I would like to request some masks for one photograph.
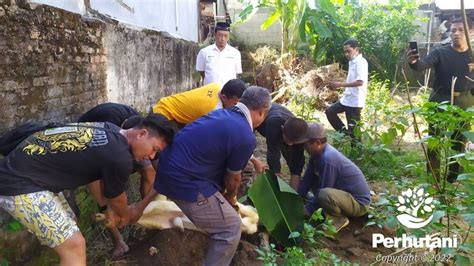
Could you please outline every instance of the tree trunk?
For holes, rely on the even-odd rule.
[[[282,21],[282,39],[281,54],[284,54],[288,52],[289,43],[289,33],[288,29],[287,29],[283,27],[284,21]]]

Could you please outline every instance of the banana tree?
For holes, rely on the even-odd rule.
[[[340,51],[340,45],[347,37],[339,20],[335,5],[342,5],[345,3],[340,0],[314,0],[314,5],[306,9],[300,21],[298,30],[301,41],[309,43],[310,47],[312,47],[313,57],[317,64],[332,63],[333,58],[327,58],[327,54],[340,54],[338,61],[342,61],[342,54]]]
[[[264,31],[276,21],[280,22],[282,29],[282,34],[281,53],[284,54],[290,52],[294,52],[297,46],[299,39],[298,32],[298,28],[306,8],[307,0],[262,0],[257,3],[252,3],[255,1],[243,1],[246,5],[246,6],[239,15],[240,19],[244,21],[250,18],[250,15],[254,13],[258,8],[265,7],[269,7],[273,9],[272,13],[268,17],[261,26],[261,30]]]

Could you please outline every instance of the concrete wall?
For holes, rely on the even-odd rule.
[[[106,15],[115,20],[129,24],[150,29],[166,32],[175,37],[196,42],[198,41],[198,0],[163,0],[159,1],[141,0],[89,0],[91,9],[95,12]],[[84,3],[86,0],[28,0],[35,3],[45,4],[83,15],[87,15],[87,8]]]
[[[98,11],[103,14],[106,14],[119,21],[139,26],[166,32],[173,36],[187,40],[197,42],[198,40],[198,0],[156,0],[152,1],[148,0],[122,0],[122,5],[116,0],[91,0],[91,8]]]
[[[198,46],[193,43],[168,37],[158,33],[149,31],[141,32],[114,25],[108,25],[104,35],[104,46],[108,52],[107,59],[107,95],[109,101],[125,103],[133,106],[140,111],[149,111],[150,106],[154,104],[159,98],[195,87],[196,85],[192,77]]]
[[[266,19],[267,19],[273,10],[270,8],[259,8],[257,12],[247,21],[235,27],[235,29],[233,32],[238,42],[242,42],[247,45],[254,45],[263,44],[281,47],[282,30],[279,21],[276,21],[269,27],[264,31],[261,31],[261,26]],[[241,10],[237,9],[233,9],[231,12],[236,17]]]

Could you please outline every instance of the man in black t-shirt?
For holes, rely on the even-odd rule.
[[[262,124],[256,129],[260,134],[266,138],[267,150],[267,161],[269,169],[273,174],[281,177],[281,168],[280,159],[282,154],[285,159],[289,168],[291,176],[290,183],[291,187],[297,191],[301,174],[305,161],[303,144],[299,143],[300,139],[304,138],[308,127],[306,122],[295,117],[288,109],[281,105],[273,102],[272,105],[267,116]],[[255,166],[261,164],[258,159],[252,158],[252,162]]]
[[[130,128],[139,123],[142,118],[138,113],[138,112],[131,107],[127,105],[115,103],[103,103],[94,107],[82,115],[77,122],[107,122],[112,123],[124,129]],[[143,198],[151,188],[154,182],[155,173],[154,166],[149,160],[144,160],[143,162],[135,163],[134,168],[140,175],[141,177],[140,193]]]
[[[78,122],[109,122],[125,129],[131,128],[142,121],[144,119],[131,107],[127,105],[115,103],[103,103],[94,107],[82,115],[78,120]],[[140,193],[143,199],[153,186],[156,173],[151,161],[149,160],[145,160],[141,162],[134,162],[133,170],[139,173],[141,178],[140,183]],[[109,231],[112,237],[114,244],[113,257],[121,256],[130,249],[123,239],[119,230],[115,227],[110,227]],[[100,212],[107,210],[106,202],[101,190],[101,181],[97,180],[87,185],[90,192],[98,204]],[[69,198],[65,193],[66,198],[76,214],[80,211],[75,203],[73,191],[66,191],[70,194]]]
[[[4,158],[0,160],[0,207],[7,211],[40,239],[42,243],[51,247],[59,254],[61,265],[85,265],[86,261],[84,238],[78,228],[73,215],[60,192],[66,189],[73,189],[99,179],[103,181],[103,191],[108,207],[107,217],[112,224],[121,227],[139,219],[138,214],[142,213],[147,199],[132,206],[127,206],[127,198],[124,192],[126,182],[133,168],[133,161],[141,161],[154,158],[156,154],[164,149],[172,140],[174,133],[168,121],[163,116],[149,115],[138,125],[126,131],[110,123],[87,123],[71,124],[61,127],[39,131],[30,136]]]
[[[122,104],[114,103],[103,103],[94,107],[79,117],[78,122],[109,122],[121,127],[124,122],[131,116],[140,115],[137,111],[130,106]]]
[[[422,71],[429,68],[434,68],[435,71],[434,76],[433,89],[431,94],[429,100],[433,102],[441,102],[453,100],[453,104],[465,109],[474,106],[474,84],[466,79],[470,74],[468,65],[472,59],[469,53],[463,25],[462,19],[458,18],[452,21],[450,29],[450,34],[452,41],[451,45],[440,47],[434,50],[422,60],[420,58],[417,50],[410,50],[407,54],[407,59],[410,67],[417,71]],[[431,166],[438,179],[440,163],[437,150],[429,149],[428,154]],[[463,151],[466,143],[466,138],[462,135],[460,131],[452,135],[455,136],[453,149],[459,151]],[[460,170],[458,163],[453,163],[449,165],[448,181],[452,182],[455,181]],[[429,125],[430,129],[430,135],[438,134],[441,129],[437,129],[435,125]],[[453,77],[457,77],[454,88],[453,96],[451,95],[452,81]],[[473,33],[472,23],[468,19],[468,23],[471,34]],[[468,124],[465,128],[469,128]]]

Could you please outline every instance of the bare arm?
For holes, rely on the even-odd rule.
[[[235,172],[230,172],[228,171],[224,177],[224,184],[226,191],[224,195],[224,196],[233,207],[236,203],[236,198],[238,193],[239,185],[240,187],[241,175],[241,171]]]
[[[107,208],[108,206],[106,214],[107,215],[109,220],[113,221],[113,224],[120,228],[124,226],[129,223],[130,219],[130,215],[127,204],[127,197],[125,193],[123,192],[116,197],[110,199],[106,198]]]
[[[141,177],[140,190],[141,198],[143,199],[148,193],[152,187],[154,182],[156,173],[154,168],[153,167],[151,163],[143,168],[137,170]]]
[[[262,173],[268,168],[266,164],[260,160],[253,156],[250,159],[250,160],[254,166],[256,172],[258,173]]]
[[[334,90],[341,87],[358,87],[363,86],[364,82],[363,80],[355,80],[357,81],[349,82],[332,82],[329,84],[329,88],[333,90]]]
[[[298,175],[291,175],[290,182],[290,186],[296,191],[298,191],[299,187],[300,180],[300,176]]]
[[[154,200],[157,194],[158,194],[154,188],[151,188],[149,192],[144,196],[142,200],[130,206],[129,205],[130,219],[130,223],[136,223],[142,215],[144,210],[148,205],[150,202]]]

